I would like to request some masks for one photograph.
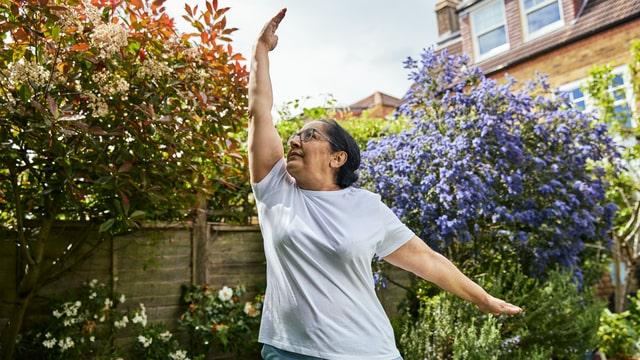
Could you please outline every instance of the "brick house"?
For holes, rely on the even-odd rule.
[[[365,110],[369,110],[369,116],[376,118],[384,118],[392,113],[401,104],[402,100],[379,91],[376,91],[365,98],[345,107],[335,108],[337,112],[336,117],[338,119],[342,119],[351,116],[359,117]]]
[[[536,71],[549,75],[549,84],[569,93],[576,105],[586,110],[593,106],[588,96],[579,87],[585,83],[590,68],[597,64],[609,64],[613,66],[616,77],[611,90],[616,100],[616,111],[634,113],[637,108],[627,65],[631,56],[629,51],[631,39],[640,39],[640,0],[438,0],[435,9],[437,15],[439,38],[436,50],[448,49],[449,53],[466,53],[490,78],[503,79],[506,72],[520,81],[533,78]],[[629,115],[629,126],[633,119]]]
[[[452,54],[466,54],[489,77],[502,82],[506,73],[516,78],[519,83],[534,78],[536,71],[547,75],[551,86],[567,93],[578,108],[589,110],[594,108],[593,100],[580,87],[586,83],[589,70],[595,65],[610,64],[614,69],[615,79],[609,88],[615,100],[614,106],[617,112],[624,114],[627,126],[635,126],[633,116],[639,109],[630,80],[630,74],[627,64],[631,61],[630,44],[633,39],[640,39],[640,0],[437,0],[435,8],[437,18],[439,38],[436,47],[437,52],[446,49]],[[611,279],[606,275],[600,288],[601,295],[612,293]],[[636,139],[618,139],[625,143],[633,143]]]

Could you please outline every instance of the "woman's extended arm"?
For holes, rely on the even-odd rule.
[[[253,48],[251,59],[251,64],[249,82],[248,106],[249,116],[248,142],[250,177],[251,183],[257,183],[267,175],[275,163],[285,155],[281,139],[272,121],[271,110],[273,103],[273,99],[269,68],[268,52],[276,48],[278,37],[274,34],[286,12],[284,8],[264,26]]]
[[[432,250],[420,237],[415,236],[405,244],[383,259],[395,266],[411,272],[420,277],[437,285],[441,288],[477,305],[480,310],[487,313],[513,315],[522,312],[521,308],[494,297],[489,294],[477,284],[464,275],[449,259]]]

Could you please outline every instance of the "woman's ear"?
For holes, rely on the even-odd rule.
[[[346,152],[344,151],[339,151],[331,155],[330,166],[334,168],[339,168],[346,163],[348,156]]]

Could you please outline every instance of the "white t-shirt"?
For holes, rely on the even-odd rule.
[[[401,356],[395,344],[393,329],[376,295],[371,265],[374,254],[381,258],[387,256],[415,236],[382,201],[379,195],[363,189],[351,187],[335,191],[313,191],[299,188],[286,170],[284,157],[274,165],[266,177],[256,184],[251,184],[257,205],[267,264],[267,283],[258,341],[292,352],[333,360],[392,360]]]

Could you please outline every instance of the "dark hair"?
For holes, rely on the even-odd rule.
[[[347,154],[347,161],[338,170],[336,183],[342,188],[346,188],[354,183],[358,180],[358,175],[356,172],[361,164],[360,150],[354,138],[334,120],[324,119],[318,120],[328,125],[326,128],[326,135],[331,139],[332,143],[330,145],[333,151],[345,151]]]

